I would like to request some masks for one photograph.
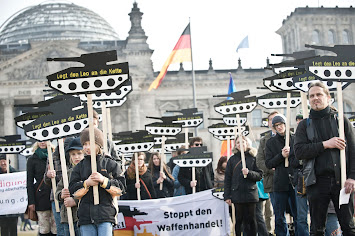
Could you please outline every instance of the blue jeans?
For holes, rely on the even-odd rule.
[[[289,233],[286,221],[286,217],[285,216],[287,204],[291,205],[290,206],[291,215],[293,216],[295,231],[295,235],[298,235],[297,214],[297,210],[296,195],[294,190],[290,184],[288,191],[273,192],[274,198],[274,203],[275,225],[275,234],[278,236],[289,236]]]
[[[56,212],[55,205],[54,201],[52,201],[52,210],[54,217],[56,225],[57,231],[57,236],[64,236],[64,228],[62,224],[61,225],[61,221],[60,212]],[[61,208],[61,204],[59,202],[59,208]]]
[[[308,215],[308,208],[307,195],[303,196],[297,193],[297,185],[295,188],[297,204],[297,211],[298,235],[301,236],[305,236],[309,235]]]
[[[338,236],[342,235],[339,222],[338,223],[338,219],[335,213],[328,213],[327,216],[327,220],[325,232],[325,236]]]
[[[62,223],[64,230],[64,236],[70,236],[69,225],[68,223]],[[80,231],[78,225],[77,227],[77,222],[74,222],[74,228],[75,236],[80,236]]]
[[[112,236],[113,229],[112,224],[113,223],[107,222],[103,222],[105,223],[95,224],[81,225],[80,227],[80,231],[81,235],[86,236]]]
[[[256,203],[256,216],[257,230],[258,236],[268,236],[269,234],[267,230],[265,222],[262,207],[263,209],[263,201],[261,200],[260,199],[258,203]]]

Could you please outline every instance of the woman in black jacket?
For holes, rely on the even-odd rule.
[[[141,200],[150,199],[154,199],[156,198],[156,194],[153,185],[152,176],[150,172],[145,164],[145,160],[146,156],[144,152],[139,152],[137,156],[138,156],[138,165],[139,177],[139,181],[140,182],[136,183],[135,160],[135,156],[133,156],[131,163],[127,169],[125,173],[127,188],[127,196],[125,196],[125,199],[130,200],[136,200],[138,199],[137,194],[137,189],[140,188],[140,189]]]
[[[236,145],[233,151],[234,155],[229,158],[225,172],[224,189],[224,199],[229,206],[233,203],[236,209],[236,222],[235,227],[236,235],[241,235],[241,225],[244,224],[244,230],[248,236],[256,236],[257,232],[256,215],[255,216],[256,205],[259,200],[256,182],[262,179],[262,171],[257,168],[256,163],[256,159],[255,157],[257,153],[256,149],[251,147],[246,137],[242,136],[245,157],[246,168],[242,168],[239,137],[236,140]],[[245,174],[247,178],[243,178]]]
[[[44,183],[44,174],[46,170],[46,164],[48,155],[47,150],[47,142],[36,142],[33,147],[33,155],[27,159],[27,185],[28,203],[28,207],[35,209],[38,216],[39,234],[42,235],[52,235],[57,233],[56,226],[51,206],[50,196],[51,192],[51,187]],[[54,147],[52,147],[52,151],[54,151]]]
[[[164,162],[163,165],[163,172],[160,171],[161,166],[160,166],[162,162],[161,159],[160,153],[156,152],[151,153],[151,154],[148,166],[148,170],[150,170],[152,177],[153,185],[158,199],[159,198],[172,197],[173,195],[174,183],[174,179],[170,172],[169,168]],[[162,190],[160,190],[160,183],[164,184]]]

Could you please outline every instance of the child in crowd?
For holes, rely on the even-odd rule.
[[[78,218],[77,217],[77,212],[78,200],[73,198],[73,196],[69,194],[69,189],[65,189],[63,182],[63,177],[58,184],[55,196],[56,199],[64,204],[61,208],[60,214],[61,218],[61,223],[64,227],[64,236],[70,236],[68,220],[67,211],[67,207],[71,207],[72,211],[74,225],[75,235],[77,236],[81,234],[77,225]],[[68,179],[70,179],[73,168],[75,166],[84,158],[84,154],[82,150],[83,148],[80,142],[80,138],[74,138],[68,145],[65,152],[69,154],[71,168],[67,171],[68,175]]]
[[[97,167],[97,172],[92,173],[91,166],[91,156],[89,132],[89,128],[85,128],[80,135],[80,140],[83,147],[85,158],[74,167],[70,178],[69,191],[76,198],[80,199],[79,207],[77,212],[81,235],[90,236],[112,236],[113,225],[115,222],[115,218],[117,211],[113,202],[113,198],[121,195],[124,190],[124,179],[121,175],[121,169],[120,165],[108,156],[103,153],[103,145],[106,140],[104,140],[102,131],[94,127],[96,161]],[[99,198],[99,204],[94,205],[93,186],[98,186]]]

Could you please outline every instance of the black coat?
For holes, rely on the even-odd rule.
[[[284,136],[279,136],[281,135],[277,134],[268,140],[266,144],[265,155],[266,153],[265,159],[265,163],[266,167],[270,169],[275,168],[274,180],[273,185],[273,191],[289,191],[289,184],[293,183],[294,169],[291,164],[295,161],[295,159],[293,148],[294,135],[290,134],[290,146],[289,163],[289,167],[285,167],[285,159],[282,155],[282,150],[285,145],[285,140]]]
[[[153,184],[157,197],[158,198],[172,197],[173,196],[174,186],[174,182],[164,170],[164,172],[166,176],[166,178],[163,182],[163,188],[164,189],[160,190],[160,184],[157,183],[157,181],[160,176],[160,166],[153,166],[154,169],[152,178]]]
[[[113,200],[110,194],[104,188],[99,185],[99,204],[94,206],[93,187],[90,187],[89,190],[81,199],[78,210],[79,225],[96,224],[107,222],[115,223],[116,208],[113,204]],[[114,186],[119,187],[124,193],[125,189],[125,182],[124,177],[121,176],[121,168],[119,164],[107,156],[103,157],[98,154],[96,163],[98,172],[109,179],[107,187]],[[69,186],[69,190],[71,194],[84,187],[83,184],[86,179],[91,175],[91,157],[86,155],[83,160],[74,167],[71,176]]]
[[[28,158],[27,163],[27,183],[28,205],[35,204],[36,211],[40,211],[51,210],[50,193],[51,195],[51,187],[42,182],[46,168],[46,163],[47,159],[40,159],[35,153],[30,157]],[[38,189],[39,185],[41,187]],[[36,183],[33,181],[36,180]]]
[[[212,162],[205,167],[196,167],[196,177],[197,183],[196,188],[196,192],[199,192],[205,190],[214,188],[213,187],[212,180],[214,180],[214,173],[212,167]],[[186,194],[190,194],[192,193],[192,189],[190,183],[192,180],[192,168],[190,167],[181,167],[178,176],[178,180],[183,187],[184,185],[186,192]]]
[[[156,199],[156,194],[153,185],[152,176],[149,170],[147,170],[144,174],[139,176],[140,180],[140,184],[141,186],[140,188],[141,200],[150,199]],[[127,200],[137,200],[137,190],[135,187],[136,179],[134,178],[132,179],[128,178],[127,172],[126,170],[125,174],[127,186],[127,191],[126,195],[124,199]],[[142,182],[143,181],[147,188],[149,192],[149,195],[148,193]]]
[[[246,166],[250,171],[245,179],[242,170],[241,153],[239,152],[229,158],[226,169],[225,173],[224,186],[224,200],[231,199],[233,203],[242,203],[257,202],[259,201],[258,190],[256,182],[262,179],[262,170],[258,169],[256,162],[256,158],[249,153],[250,152],[245,152],[245,156]]]

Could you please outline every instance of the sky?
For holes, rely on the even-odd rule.
[[[209,66],[209,60],[212,59],[214,69],[236,69],[238,65],[238,58],[242,59],[242,68],[262,68],[266,66],[266,58],[269,57],[271,63],[277,63],[282,58],[270,56],[274,53],[282,53],[282,43],[281,38],[276,32],[282,25],[282,21],[298,7],[321,7],[344,7],[355,6],[355,0],[257,0],[251,1],[229,0],[136,0],[140,9],[144,14],[142,20],[142,26],[145,31],[150,48],[154,51],[152,58],[154,71],[159,71],[168,57],[188,23],[191,22],[191,35],[194,70],[207,70]],[[60,2],[70,2],[87,8],[95,12],[105,19],[114,29],[122,41],[127,38],[131,25],[129,17],[134,0],[80,0],[64,1]],[[45,2],[40,0],[0,0],[0,26],[16,12],[26,7],[35,5]],[[249,48],[241,49],[236,53],[237,46],[247,34],[249,39]],[[178,70],[179,65],[171,65],[168,70]],[[191,63],[183,63],[186,70],[191,69]]]

